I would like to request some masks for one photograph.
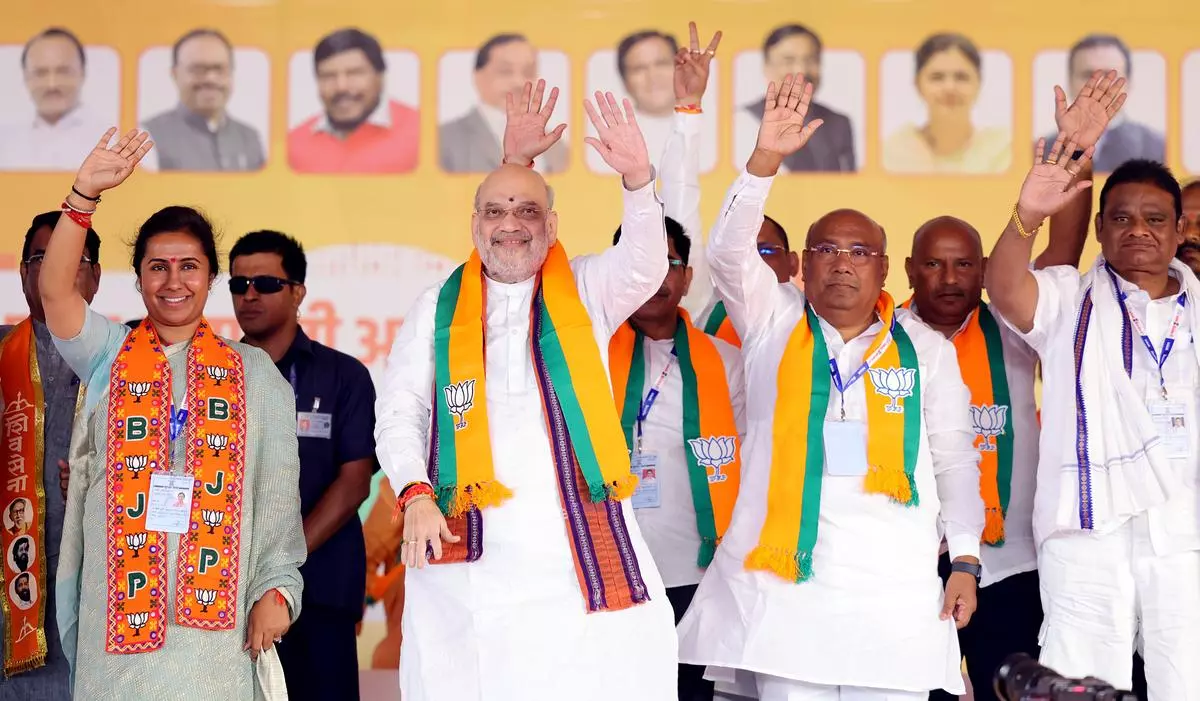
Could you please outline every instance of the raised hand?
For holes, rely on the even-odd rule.
[[[628,99],[623,100],[624,115],[618,106],[616,98],[611,92],[603,94],[599,90],[595,94],[596,108],[586,99],[584,105],[588,117],[600,138],[588,137],[584,140],[595,149],[607,164],[623,177],[625,186],[631,190],[639,189],[651,181],[653,174],[648,152],[642,133],[637,123],[632,104]]]
[[[107,145],[118,130],[111,128],[100,139],[98,143],[84,161],[77,174],[74,187],[89,197],[99,197],[100,193],[117,186],[128,178],[145,155],[153,146],[153,142],[148,140],[149,132],[140,132],[136,129],[131,130],[122,137],[111,148]]]
[[[695,22],[689,22],[690,44],[689,48],[680,47],[675,58],[674,87],[677,106],[700,105],[704,93],[706,89],[710,72],[710,66],[722,36],[722,32],[716,31],[704,52],[700,50],[698,32]]]
[[[558,98],[559,90],[553,87],[543,106],[543,98],[546,82],[540,78],[535,87],[527,81],[519,95],[515,90],[506,96],[506,124],[503,138],[504,162],[528,166],[534,159],[547,151],[559,140],[568,125],[560,124],[550,131],[546,130]]]
[[[773,81],[768,86],[764,113],[756,143],[756,150],[783,157],[787,156],[801,149],[824,121],[816,118],[805,126],[804,121],[811,103],[813,86],[798,74],[788,74],[777,89]]]
[[[1076,143],[1078,148],[1085,149],[1095,145],[1112,119],[1122,107],[1128,95],[1124,92],[1125,78],[1118,78],[1115,70],[1105,72],[1098,69],[1080,90],[1073,103],[1068,107],[1065,93],[1060,86],[1055,86],[1055,118],[1059,133]]]
[[[1060,132],[1049,153],[1045,155],[1045,139],[1040,139],[1035,147],[1034,165],[1027,175],[1021,189],[1017,205],[1018,214],[1027,229],[1033,229],[1045,219],[1061,210],[1078,193],[1092,186],[1092,181],[1073,182],[1080,171],[1090,163],[1094,152],[1094,146],[1087,148],[1079,159],[1073,161],[1070,157],[1080,146],[1073,141],[1068,141],[1066,134]]]

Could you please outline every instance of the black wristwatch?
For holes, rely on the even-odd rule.
[[[963,561],[954,561],[951,566],[951,573],[958,572],[963,572],[974,576],[978,585],[981,578],[982,568],[980,564],[974,564]]]

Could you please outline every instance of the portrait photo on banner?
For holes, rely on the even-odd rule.
[[[487,173],[499,166],[502,158],[502,140],[506,117],[506,95],[511,91],[521,89],[525,82],[545,79],[547,97],[551,88],[559,88],[559,101],[549,127],[565,122],[568,126],[560,141],[534,163],[534,169],[547,174],[563,172],[568,166],[573,103],[582,98],[571,91],[569,58],[560,51],[535,47],[523,34],[513,32],[494,35],[483,40],[478,47],[449,50],[441,56],[438,66],[438,155],[440,167],[448,173]]]
[[[420,61],[414,52],[398,47],[383,47],[372,34],[357,28],[336,29],[317,40],[313,50],[292,53],[288,67],[288,162],[293,171],[303,173],[380,174],[410,173],[417,165],[420,147]]]
[[[588,58],[585,96],[592,97],[596,91],[613,92],[618,100],[630,99],[649,151],[652,163],[658,166],[671,132],[675,115],[674,60],[680,38],[671,33],[652,29],[642,29],[617,39],[615,48],[597,51]],[[721,104],[719,86],[720,57],[711,61],[708,85],[703,98],[700,137],[700,172],[709,172],[716,166],[718,145],[718,122]],[[585,157],[589,170],[603,174],[615,174],[594,149],[587,147]],[[596,131],[589,122],[585,124],[588,136],[596,136]],[[687,41],[686,32],[682,40]]]
[[[155,145],[140,165],[148,170],[177,171],[257,171],[264,166],[268,157],[271,92],[270,61],[265,51],[249,47],[234,47],[219,31],[203,28],[186,32],[171,45],[151,47],[140,55],[138,65],[137,115],[140,126],[150,132]]]
[[[1002,51],[980,48],[967,36],[953,32],[930,35],[914,49],[889,51],[882,57],[879,73],[879,119],[883,166],[888,172],[908,174],[993,174],[1006,172],[1012,164],[1013,101],[1012,96],[1013,66],[1011,58]]]
[[[788,23],[773,28],[765,37],[760,49],[740,52],[733,58],[732,151],[734,167],[741,169],[754,149],[765,104],[766,90],[770,82],[780,85],[787,74],[799,73],[814,83],[814,95],[805,121],[823,119],[823,123],[803,149],[784,159],[783,170],[789,172],[855,172],[861,168],[865,157],[865,61],[856,51],[826,48],[817,29],[802,24]]]
[[[36,546],[32,538],[26,534],[14,539],[10,548],[6,555],[6,560],[10,573],[19,573],[27,571],[37,558]]]
[[[1103,173],[1110,172],[1126,160],[1137,158],[1165,162],[1167,151],[1165,142],[1167,102],[1166,63],[1162,55],[1154,50],[1131,50],[1118,35],[1093,34],[1081,37],[1069,47],[1038,52],[1033,65],[1033,135],[1047,139],[1047,149],[1052,145],[1057,133],[1054,117],[1054,85],[1061,86],[1071,101],[1096,70],[1115,70],[1126,79],[1127,101],[1096,146],[1093,161],[1095,171]]]
[[[32,526],[33,509],[29,498],[19,497],[8,502],[3,509],[2,520],[4,529],[11,535],[21,535],[27,533]]]
[[[88,45],[86,33],[76,35],[70,28],[49,27],[29,37],[26,44],[0,45],[0,94],[7,96],[0,106],[0,171],[75,171],[106,129],[117,125],[120,117],[121,67],[118,52],[111,47]]]
[[[23,572],[11,578],[8,589],[10,602],[22,611],[30,609],[38,602],[39,593],[37,581],[30,572]]]
[[[1182,62],[1180,93],[1181,99],[1181,118],[1183,139],[1182,148],[1184,166],[1192,175],[1200,175],[1200,49],[1188,53]]]

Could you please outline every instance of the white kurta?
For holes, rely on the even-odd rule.
[[[670,588],[697,584],[705,571],[696,564],[701,540],[698,532],[687,458],[690,450],[683,440],[683,384],[677,361],[673,364],[643,427],[643,452],[657,456],[660,506],[635,509],[638,522],[666,586]],[[734,347],[714,337],[713,341],[723,362],[740,444],[744,439],[745,390],[741,354]],[[645,365],[645,380],[640,396],[644,399],[672,357],[673,340],[644,339],[643,346]]]
[[[1015,436],[1012,448],[1013,459],[1010,498],[1005,520],[1005,543],[1000,547],[982,544],[982,571],[981,586],[987,587],[1008,577],[1037,569],[1037,557],[1033,534],[1033,508],[1038,462],[1038,443],[1040,428],[1034,391],[1034,382],[1038,356],[1005,321],[994,307],[989,307],[1000,331],[1011,404],[1009,408]],[[976,445],[981,446],[986,439],[980,427],[975,423]],[[921,317],[914,303],[910,309],[914,316]],[[955,335],[962,332],[970,318]]]
[[[623,698],[656,701],[675,697],[677,655],[672,610],[628,500],[622,503],[629,534],[651,601],[617,612],[588,613],[576,573],[530,349],[530,312],[534,280],[505,285],[488,279],[485,332],[487,406],[496,478],[512,490],[512,499],[483,512],[483,556],[474,563],[437,565],[407,571],[400,672],[403,701],[486,701]],[[394,486],[425,480],[431,393],[434,372],[433,343],[435,309],[440,283],[422,295],[410,311],[392,349],[378,401],[376,432],[380,462]],[[659,288],[668,268],[662,210],[651,185],[626,195],[621,243],[599,255],[577,258],[571,264],[581,298],[592,319],[596,339],[606,366],[608,341],[616,328]]]
[[[953,345],[902,309],[895,314],[913,342],[920,366],[923,425],[915,476],[920,506],[902,508],[883,496],[864,493],[863,478],[824,475],[818,537],[813,556],[813,578],[799,585],[770,573],[745,570],[744,559],[757,543],[765,516],[770,473],[774,408],[778,393],[778,366],[792,330],[802,319],[804,300],[801,290],[778,284],[772,271],[757,254],[755,241],[771,180],[743,174],[733,185],[711,237],[709,252],[714,279],[742,340],[746,367],[748,436],[743,449],[743,478],[731,525],[680,626],[680,662],[743,670],[813,684],[917,691],[944,688],[953,693],[963,692],[959,649],[953,620],[939,620],[943,591],[936,567],[943,534],[953,556],[978,556],[984,520],[977,463],[968,413],[969,394],[961,379]],[[879,321],[848,343],[824,320],[820,324],[830,351],[847,376],[860,362],[872,339],[883,330]],[[836,420],[843,399],[847,420],[866,421],[866,380],[853,384],[842,398],[834,388],[827,415]]]

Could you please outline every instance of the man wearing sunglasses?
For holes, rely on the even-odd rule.
[[[275,231],[256,231],[241,237],[230,251],[230,287],[236,317],[245,335],[242,341],[266,351],[295,391],[301,472],[299,483],[301,506],[308,558],[301,570],[305,586],[300,616],[278,647],[291,699],[358,698],[356,633],[365,594],[366,556],[362,526],[356,511],[369,494],[372,475],[377,468],[373,435],[375,390],[367,369],[359,360],[311,340],[299,325],[298,313],[305,296],[306,258],[301,245],[293,238]]]
[[[38,663],[28,650],[17,643],[10,652],[14,661],[30,661],[31,669],[4,679],[2,698],[68,698],[70,668],[63,654],[55,618],[55,582],[65,510],[65,482],[73,419],[81,383],[54,347],[46,322],[39,289],[39,275],[45,250],[62,212],[54,211],[36,215],[25,235],[19,273],[30,316],[15,326],[0,326],[0,408],[14,405],[17,393],[34,404],[33,411],[43,426],[41,464],[35,464],[35,436],[6,432],[0,444],[0,465],[12,466],[23,458],[29,481],[8,479],[0,483],[0,504],[13,503],[15,499],[27,499],[36,507],[32,515],[34,522],[23,537],[33,539],[31,551],[45,556],[43,562],[30,562],[31,578],[36,580],[41,592],[37,603],[47,646],[44,662]],[[96,294],[101,273],[99,262],[100,238],[94,230],[88,228],[84,252],[77,271],[76,288],[89,304]],[[34,491],[38,486],[44,490],[44,501],[38,499]],[[40,404],[32,389],[40,380]],[[5,539],[0,552],[8,552],[12,541]],[[0,656],[12,639],[0,641]],[[8,630],[1,613],[0,630]],[[29,422],[27,430],[32,431],[37,422]]]

